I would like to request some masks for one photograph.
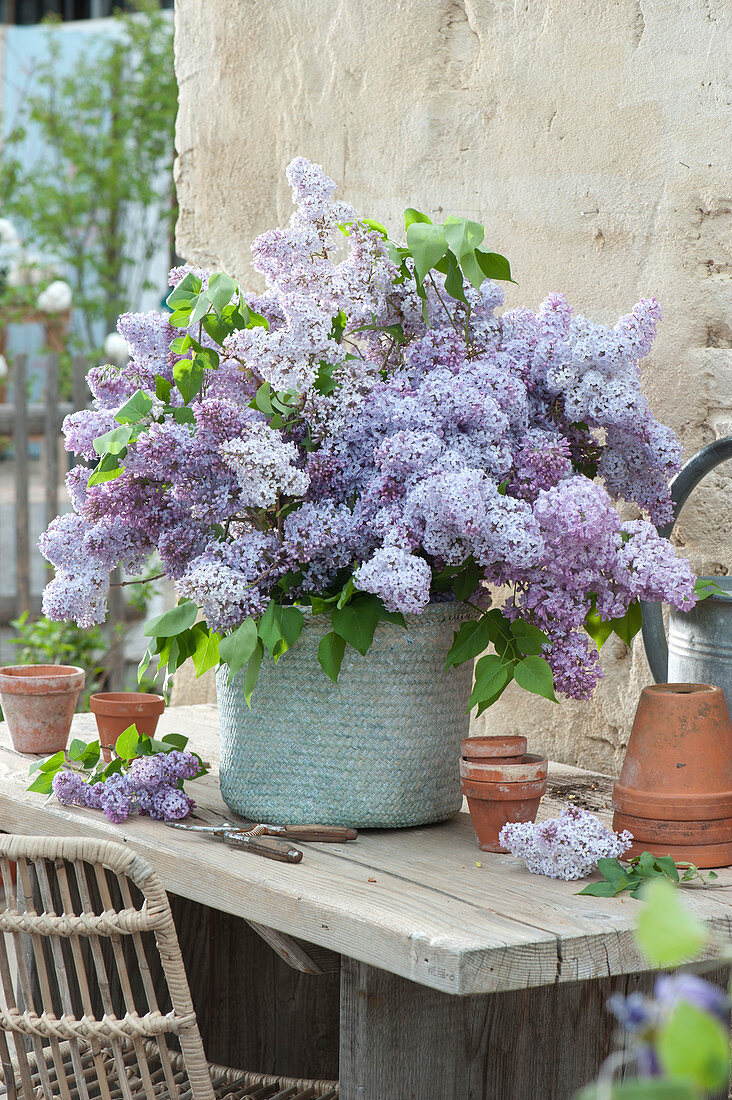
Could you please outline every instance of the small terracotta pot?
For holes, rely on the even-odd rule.
[[[463,760],[480,762],[486,759],[491,759],[495,762],[504,761],[516,761],[525,755],[527,750],[527,738],[522,736],[487,736],[465,738],[461,743],[461,755]]]
[[[108,692],[95,694],[90,697],[90,709],[94,713],[98,729],[102,758],[109,762],[112,758],[112,750],[119,736],[130,726],[134,724],[138,732],[153,737],[157,727],[158,720],[165,707],[164,697],[155,694],[128,692],[124,693]]]
[[[461,760],[461,785],[463,793],[467,798],[471,817],[479,848],[484,851],[499,852],[507,851],[499,844],[499,834],[505,824],[535,820],[541,798],[546,791],[548,764],[548,758],[526,754],[519,761],[502,764],[494,760],[481,766]],[[473,775],[467,776],[464,771],[470,771]]]
[[[54,753],[65,749],[79,695],[85,683],[85,674],[82,668],[60,665],[23,665],[0,668],[0,698],[14,748],[19,752],[39,754]]]
[[[732,726],[722,690],[704,684],[657,684],[642,691],[620,777],[613,789],[614,829],[630,829],[636,840],[628,855],[637,855],[644,850],[708,868],[732,865]]]

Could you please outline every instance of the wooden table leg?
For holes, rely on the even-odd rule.
[[[170,900],[199,1025],[208,1059],[233,1067],[269,1073],[334,1080],[338,1075],[339,974],[335,973],[312,975],[293,970],[241,919],[170,894]]]
[[[574,982],[482,996],[458,997],[435,991],[344,957],[341,970],[341,1033],[340,1062],[341,1100],[571,1100],[577,1090],[594,1079],[601,1063],[614,1047],[616,1025],[604,1006],[612,991],[650,990],[654,978],[647,974]]]

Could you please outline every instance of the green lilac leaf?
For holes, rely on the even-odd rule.
[[[450,297],[467,305],[467,300],[465,296],[464,289],[463,276],[456,258],[450,250],[447,254],[447,268],[445,282],[445,290]]]
[[[177,361],[173,368],[173,376],[177,387],[187,405],[201,390],[204,377],[204,362],[197,356],[193,359],[182,359]]]
[[[147,621],[144,625],[144,637],[169,638],[179,634],[191,627],[196,620],[198,613],[198,606],[193,601],[184,601],[162,614]]]
[[[479,290],[486,278],[476,258],[475,252],[470,252],[463,255],[460,260],[460,265],[464,275],[475,289]]]
[[[151,411],[153,402],[149,395],[141,390],[139,390],[134,393],[115,415],[114,419],[119,423],[125,425],[138,423],[148,415]]]
[[[597,883],[592,883],[588,885],[576,893],[579,895],[584,895],[609,898],[615,896],[616,890],[612,882],[605,881]]]
[[[156,373],[155,378],[155,392],[158,399],[168,403],[170,399],[172,388],[171,382],[160,375]]]
[[[453,643],[447,655],[446,668],[455,667],[469,660],[476,658],[488,648],[492,640],[490,622],[484,616],[477,620],[471,620],[461,625],[454,635]]]
[[[508,281],[513,282],[509,261],[503,256],[499,254],[491,252],[485,252],[480,249],[476,249],[474,254],[478,264],[486,278],[498,281]]]
[[[611,621],[613,629],[616,634],[627,646],[631,645],[633,637],[642,629],[642,609],[639,601],[634,601],[629,607],[624,616]]]
[[[466,254],[473,252],[483,241],[485,234],[484,227],[477,222],[452,216],[446,219],[444,226],[444,231],[448,244],[459,260]]]
[[[132,724],[120,734],[116,741],[114,749],[118,757],[123,760],[128,761],[134,758],[137,754],[137,749],[140,736],[135,725]]]
[[[404,213],[405,225],[405,230],[408,231],[411,225],[417,223],[432,224],[430,218],[423,213],[413,208],[407,208]]]
[[[115,456],[110,454],[104,455],[93,471],[87,483],[88,488],[117,478],[124,473],[124,469],[119,464],[119,458],[124,457],[125,452],[121,452],[120,455]]]
[[[53,789],[52,785],[53,779],[53,775],[42,772],[28,785],[27,790],[30,792],[44,794],[51,794]]]
[[[492,699],[502,692],[512,677],[512,668],[497,655],[493,654],[482,657],[475,666],[475,684],[469,700],[468,709],[480,704],[488,699]]]
[[[362,655],[366,654],[372,642],[376,626],[379,620],[379,609],[377,601],[373,597],[365,596],[358,596],[342,608],[336,607],[331,614],[331,623],[335,632],[358,651]]]
[[[318,647],[318,660],[325,673],[335,682],[337,681],[345,651],[346,643],[345,639],[332,631],[323,636]]]
[[[249,617],[232,633],[221,639],[219,643],[219,654],[221,661],[225,662],[229,669],[229,683],[236,676],[250,659],[256,649],[258,638],[257,625],[254,619]]]
[[[93,440],[93,446],[96,453],[101,456],[108,455],[118,456],[126,448],[132,434],[132,428],[129,426],[123,426],[111,430],[98,437]]]
[[[434,266],[448,251],[448,246],[442,227],[422,222],[414,222],[407,228],[407,243],[414,260],[415,270],[420,281],[423,282],[429,272]]]
[[[534,624],[519,619],[510,623],[510,630],[520,651],[525,655],[539,655],[543,652],[543,648],[549,644],[548,636]]]
[[[166,303],[171,309],[176,310],[191,306],[191,302],[198,296],[202,288],[202,282],[200,278],[189,272],[171,292],[166,299]]]
[[[587,633],[593,640],[599,651],[613,632],[613,621],[603,620],[594,607],[588,611],[584,621],[584,628]]]
[[[525,690],[539,695],[552,701],[557,702],[554,692],[554,683],[552,670],[545,659],[536,655],[525,657],[516,664],[515,677],[517,684]]]
[[[243,681],[242,689],[247,706],[251,707],[251,699],[255,688],[264,654],[263,643],[258,639],[253,653],[247,664],[246,670]]]
[[[687,909],[680,899],[678,889],[665,878],[655,878],[643,887],[643,896],[647,903],[638,919],[636,937],[639,947],[653,965],[661,967],[674,967],[697,954],[707,942],[709,933],[706,925]]]
[[[662,1067],[670,1078],[690,1083],[706,1091],[727,1088],[729,1073],[729,1036],[727,1028],[714,1016],[685,1001],[681,1001],[668,1018],[661,1023],[656,1040],[656,1050]]]
[[[192,654],[192,658],[197,678],[218,665],[219,661],[219,652],[220,634],[210,630],[206,624],[199,622],[192,627],[192,631],[195,641],[195,647]]]
[[[223,308],[227,306],[238,289],[238,285],[234,279],[222,272],[216,272],[210,275],[207,294],[209,302],[210,302],[217,314],[221,315]]]
[[[38,769],[42,772],[52,772],[54,773],[61,769],[61,768],[65,762],[65,753],[61,751],[54,754],[42,762]]]

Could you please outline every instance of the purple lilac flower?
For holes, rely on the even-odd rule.
[[[684,1002],[715,1016],[726,1025],[729,1019],[730,1005],[729,998],[725,992],[692,972],[680,971],[670,975],[660,975],[656,981],[654,993],[656,1002],[663,1013],[670,1013],[679,1003]]]
[[[163,760],[161,753],[139,757],[132,761],[127,771],[127,780],[136,793],[143,791],[154,791],[164,779]]]
[[[79,774],[69,770],[61,770],[53,777],[52,784],[53,791],[58,801],[64,805],[84,805],[83,796],[85,784],[83,779]]]
[[[396,611],[417,613],[432,599],[431,574],[474,559],[487,582],[511,587],[505,614],[530,620],[547,633],[556,689],[567,696],[587,699],[601,675],[596,648],[582,628],[592,595],[603,619],[621,617],[634,599],[665,600],[685,609],[695,602],[691,569],[653,529],[672,515],[668,482],[679,467],[682,452],[673,434],[654,419],[641,387],[640,362],[650,351],[661,312],[655,299],[643,299],[612,328],[575,314],[561,294],[551,294],[533,311],[522,307],[498,314],[503,292],[487,279],[479,290],[462,283],[469,310],[455,301],[454,322],[445,311],[445,277],[435,272],[423,308],[412,279],[402,279],[381,237],[336,196],[336,184],[319,166],[297,157],[286,171],[296,205],[288,226],[263,233],[252,245],[253,267],[267,283],[264,295],[242,295],[268,323],[233,332],[218,349],[221,360],[191,404],[192,423],[180,422],[155,394],[155,375],[173,382],[172,330],[166,313],[124,314],[118,328],[130,347],[131,360],[124,368],[95,367],[89,376],[95,407],[72,414],[64,423],[67,449],[94,461],[94,439],[117,425],[114,413],[139,389],[152,403],[123,459],[123,475],[89,488],[89,470],[78,465],[67,480],[76,515],[52,523],[40,546],[58,572],[44,593],[44,614],[89,625],[104,620],[111,568],[138,569],[153,552],[181,595],[197,601],[211,627],[224,632],[263,612],[285,573],[299,578],[287,591],[295,602],[320,593],[349,573]],[[252,402],[264,382],[292,399],[293,421],[279,427]],[[622,499],[640,506],[645,518],[623,525],[615,505]],[[207,287],[208,272],[185,266],[170,273],[172,287],[191,272]],[[173,385],[170,406],[180,406],[184,397]]]
[[[100,807],[112,823],[120,823],[126,820],[134,811],[134,791],[127,777],[121,773],[117,773],[110,776],[100,785],[102,789],[99,795]]]
[[[200,761],[196,755],[186,750],[173,750],[168,753],[159,755],[162,780],[169,783],[179,780],[191,779],[197,777],[201,771]]]
[[[149,797],[147,812],[154,820],[177,820],[187,817],[195,806],[195,802],[181,790],[166,783],[161,783],[155,791]]]
[[[632,836],[626,830],[618,835],[587,810],[566,803],[559,816],[540,823],[523,822],[506,824],[500,832],[500,842],[514,857],[522,859],[530,872],[568,881],[585,877],[591,873],[601,857],[619,857],[631,846]]]

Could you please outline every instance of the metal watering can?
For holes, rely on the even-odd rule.
[[[661,604],[643,602],[643,640],[651,671],[656,682],[689,683],[705,683],[720,687],[724,691],[729,709],[732,714],[732,576],[705,578],[723,589],[700,601],[688,612],[680,612],[674,608],[670,608],[668,644],[665,636]],[[683,505],[702,478],[719,464],[732,457],[732,435],[711,443],[700,451],[685,464],[671,483],[674,520],[659,530],[660,535],[669,537]]]

